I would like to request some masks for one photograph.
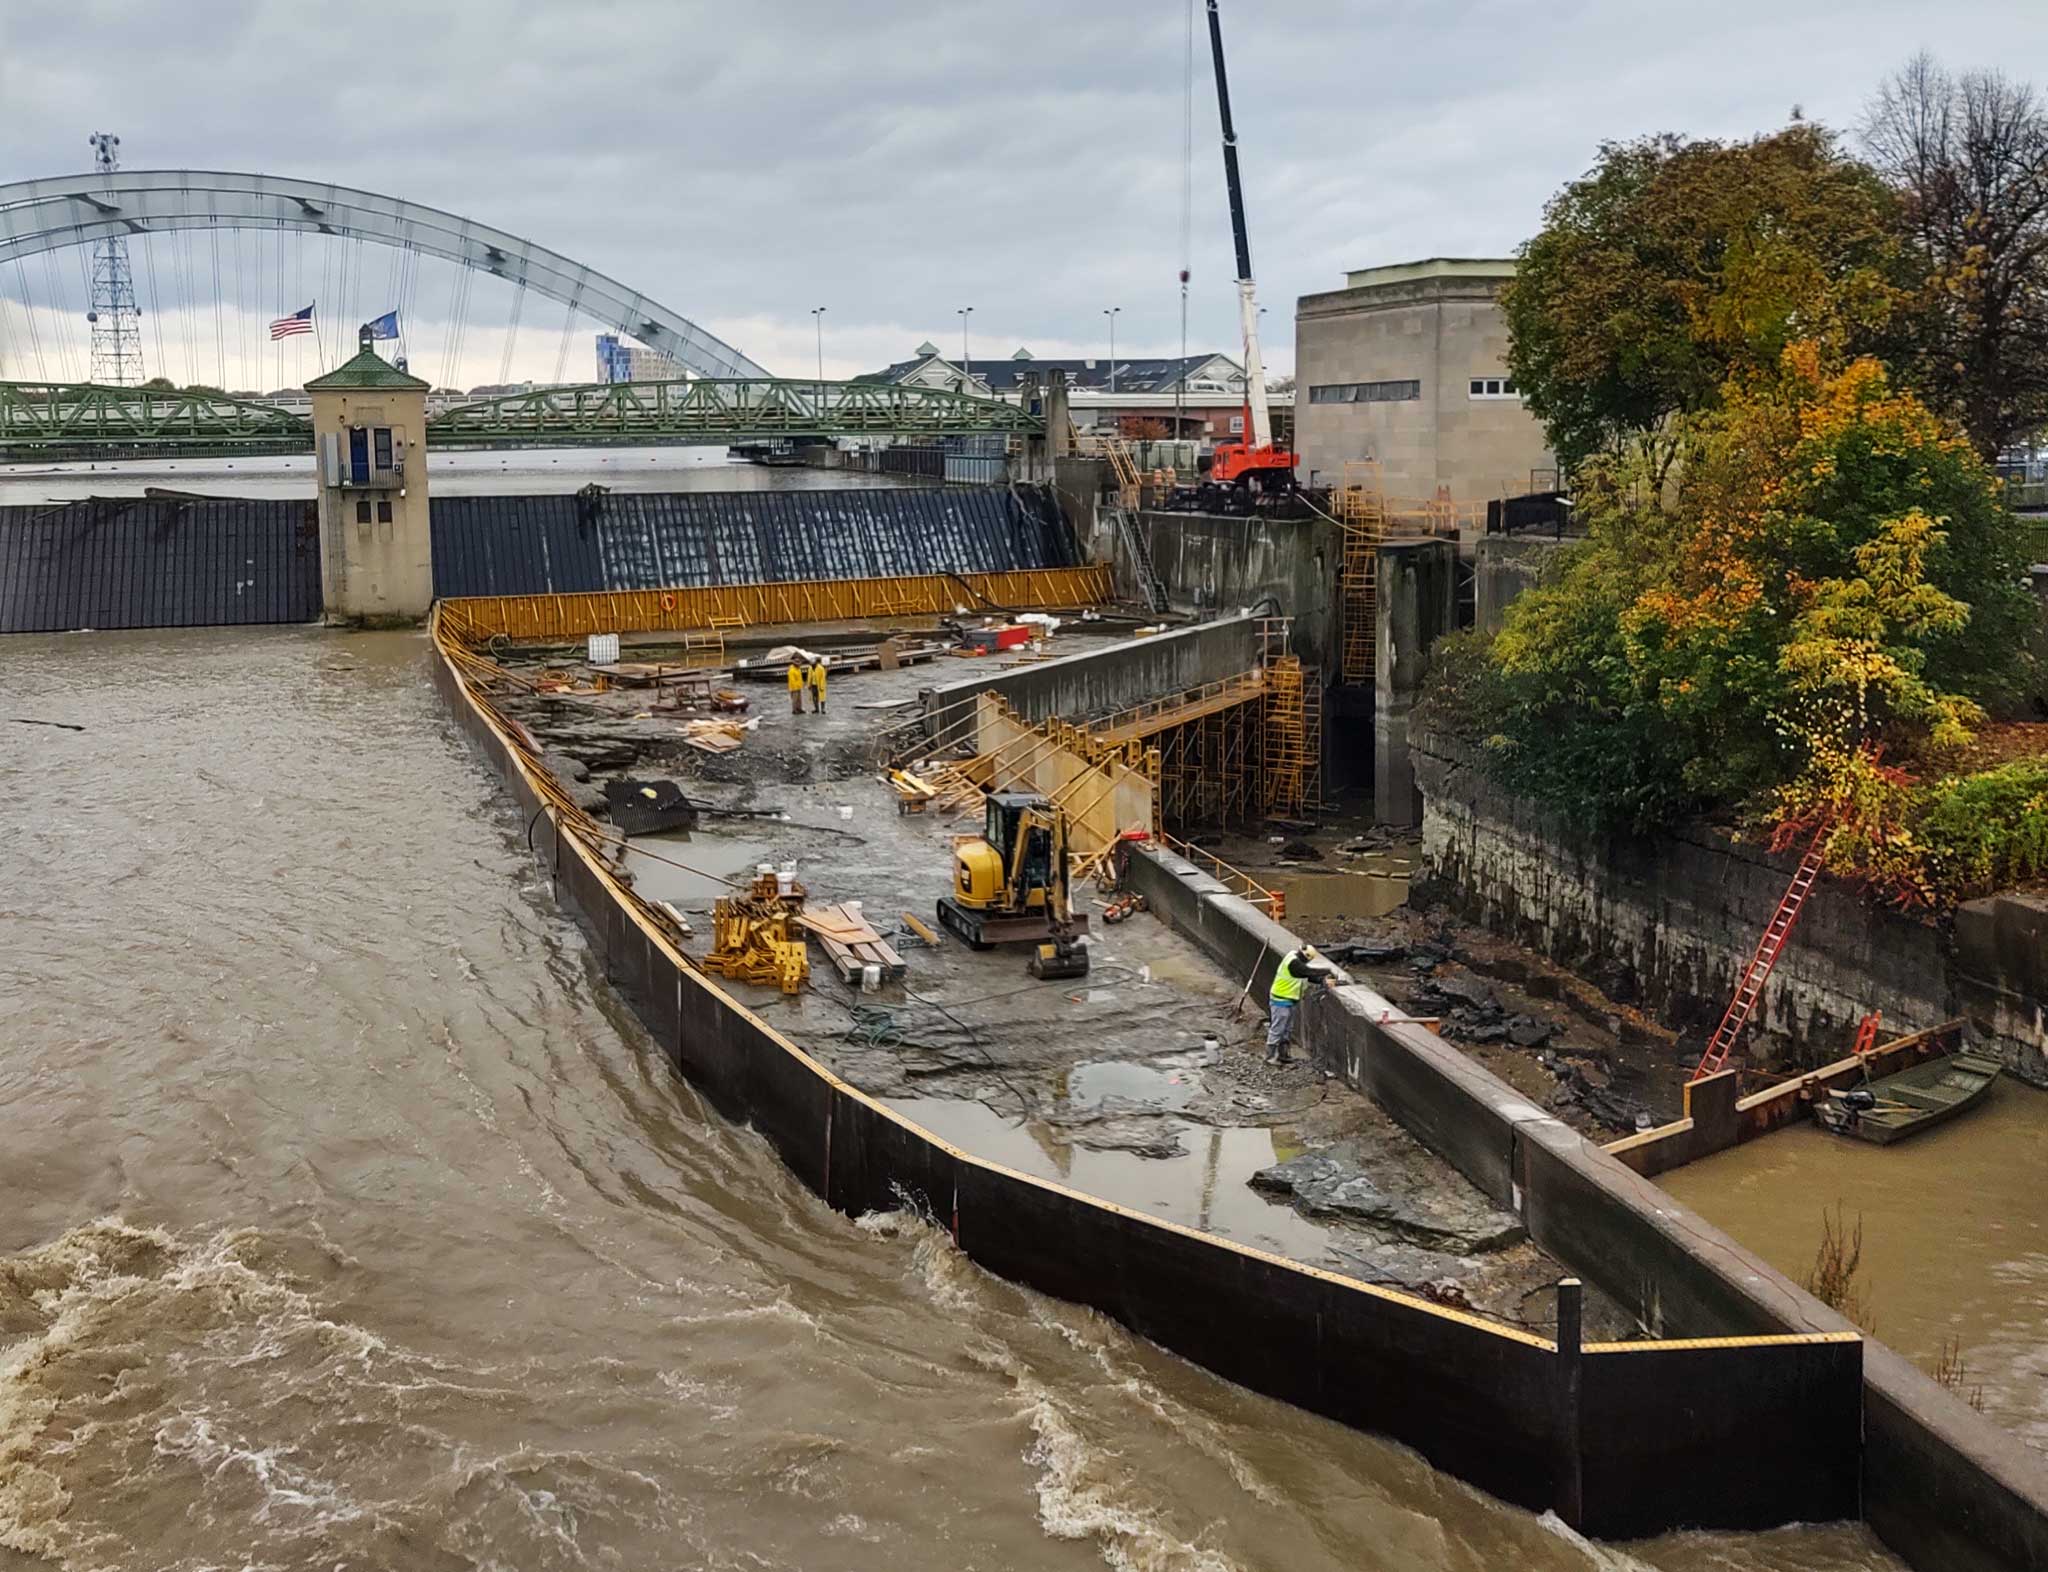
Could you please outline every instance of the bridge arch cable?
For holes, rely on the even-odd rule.
[[[145,229],[140,235],[144,274],[147,280],[150,305],[149,315],[152,335],[155,346],[155,368],[153,375],[168,378],[168,362],[165,348],[152,235]]]
[[[220,302],[222,282],[219,247],[220,229],[214,226],[210,231],[212,276],[212,292],[217,381],[215,385],[223,391],[227,388],[225,334]]]
[[[501,386],[510,385],[511,371],[527,287],[523,273],[517,282],[513,296],[509,325],[506,334],[497,381]]]
[[[767,370],[690,320],[643,294],[543,247],[442,210],[363,190],[285,178],[219,171],[120,170],[109,180],[94,174],[0,184],[0,211],[19,210],[14,236],[0,242],[0,262],[17,253],[91,241],[143,227],[161,229],[238,227],[332,233],[386,245],[404,244],[408,226],[421,253],[471,272],[509,273],[516,267],[531,291],[568,306],[579,282],[586,284],[585,314],[655,350],[667,353],[698,377],[750,379],[768,376]],[[225,330],[217,324],[217,359],[225,362]]]

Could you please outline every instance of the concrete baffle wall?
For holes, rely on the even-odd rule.
[[[1260,618],[1240,615],[1172,632],[1132,639],[1098,649],[965,678],[922,690],[924,729],[931,738],[963,739],[981,693],[996,692],[1026,722],[1057,717],[1074,721],[1101,716],[1250,671],[1260,659]]]
[[[420,621],[429,613],[435,594],[426,459],[425,381],[397,369],[375,353],[366,335],[357,354],[337,369],[306,383],[312,406],[324,611],[330,623],[391,624]]]
[[[1446,538],[1386,541],[1379,547],[1376,622],[1375,763],[1374,790],[1375,818],[1382,824],[1403,828],[1421,823],[1423,805],[1410,758],[1408,720],[1421,688],[1428,650],[1439,637],[1456,629],[1456,544]]]

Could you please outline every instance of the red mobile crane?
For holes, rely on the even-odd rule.
[[[1230,103],[1218,0],[1207,0],[1207,15],[1220,115],[1225,173],[1234,238],[1246,384],[1244,441],[1217,444],[1209,477],[1212,484],[1248,491],[1292,490],[1295,484],[1296,454],[1274,445],[1257,325],[1257,308],[1235,135]]]

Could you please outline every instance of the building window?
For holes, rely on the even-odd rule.
[[[373,429],[374,455],[374,465],[377,470],[388,471],[392,468],[393,460],[392,428],[380,426]]]
[[[377,521],[383,523],[391,523],[393,519],[393,505],[389,498],[379,498],[376,504],[376,513]]]
[[[1412,401],[1420,399],[1420,380],[1391,380],[1374,382],[1314,385],[1310,390],[1310,403],[1315,404],[1335,404]]]
[[[1229,432],[1234,435],[1241,435],[1244,430],[1244,417],[1240,414],[1229,417]]]
[[[359,498],[356,502],[356,521],[360,524],[367,524],[371,522],[371,504],[369,498]]]
[[[1516,399],[1520,397],[1516,382],[1512,379],[1496,377],[1471,379],[1469,385],[1469,396],[1473,399]]]

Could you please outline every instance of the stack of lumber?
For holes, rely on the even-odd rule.
[[[818,940],[831,964],[845,982],[858,985],[865,965],[879,965],[884,981],[901,981],[908,970],[901,956],[859,917],[836,905],[816,905],[797,915],[794,921]]]
[[[687,745],[705,752],[722,753],[733,751],[742,745],[745,732],[752,729],[758,722],[750,721],[745,723],[718,719],[695,719],[686,722],[682,728],[684,739]]]

